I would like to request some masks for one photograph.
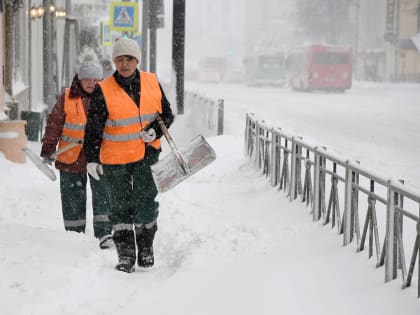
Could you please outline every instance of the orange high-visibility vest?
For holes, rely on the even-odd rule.
[[[162,104],[161,106],[162,95],[156,75],[153,73],[141,72],[140,79],[141,88],[140,97],[140,109],[131,98],[117,82],[112,75],[99,83],[102,90],[109,115],[104,128],[103,138],[100,150],[100,161],[104,164],[125,164],[138,161],[144,158],[145,150],[145,144],[140,136],[140,132],[152,122],[162,111]],[[157,149],[160,149],[160,141],[158,139],[149,144]]]
[[[72,142],[82,142],[84,138],[86,122],[87,120],[86,115],[82,101],[82,97],[73,98],[69,98],[70,88],[67,88],[65,91],[64,110],[66,115],[61,137],[58,147],[59,149]],[[81,144],[61,153],[57,156],[57,160],[63,163],[68,164],[74,163],[78,158],[81,152],[82,144]]]

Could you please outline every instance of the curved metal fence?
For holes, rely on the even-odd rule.
[[[284,131],[280,128],[271,126],[262,120],[258,120],[249,112],[246,116],[245,141],[245,153],[251,160],[254,166],[268,178],[272,186],[285,193],[291,201],[299,199],[309,208],[313,221],[318,221],[337,229],[338,234],[342,237],[343,247],[353,243],[357,252],[362,252],[368,246],[368,258],[375,257],[377,267],[385,266],[384,270],[385,282],[395,279],[401,274],[403,288],[409,287],[417,275],[417,296],[420,297],[420,192],[406,186],[403,182],[390,179],[365,168],[357,161],[351,161],[334,153],[323,146],[311,144],[300,137]],[[406,257],[410,258],[407,266]],[[417,261],[417,270],[414,269]]]
[[[188,126],[196,134],[200,134],[207,136],[223,135],[224,131],[224,100],[207,97],[195,92],[184,90],[184,105],[185,111],[184,116],[189,123]],[[176,98],[175,87],[169,83],[162,82],[167,97],[171,100],[171,101],[175,110]]]
[[[190,121],[194,126],[194,130],[197,130],[204,135],[208,136],[221,135],[223,134],[224,107],[224,99],[219,99],[217,100],[203,96],[197,93],[186,91],[184,93],[186,112],[186,114],[191,117]]]

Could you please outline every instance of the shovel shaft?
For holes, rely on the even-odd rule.
[[[164,123],[160,117],[158,115],[157,120],[158,122],[163,134],[176,158],[177,161],[182,169],[185,175],[186,174],[190,172],[190,168],[186,160],[183,156],[181,152],[177,147],[174,141]]]
[[[47,163],[44,162],[43,159],[36,155],[33,151],[28,148],[24,147],[26,148],[22,148],[22,150],[25,154],[34,164],[37,168],[49,178],[53,181],[57,180],[56,179],[56,176],[53,170],[48,167]],[[61,148],[52,154],[50,156],[51,159],[55,159],[58,155],[78,145],[82,144],[82,140],[77,142],[73,142]]]
[[[81,144],[82,144],[82,141],[80,140],[76,142],[72,142],[63,147],[59,149],[50,156],[51,159],[55,159],[58,155],[72,148]]]

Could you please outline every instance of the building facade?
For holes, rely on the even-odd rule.
[[[0,113],[8,112],[10,102],[18,102],[20,110],[39,111],[52,106],[64,84],[62,77],[64,63],[64,52],[70,49],[64,45],[66,40],[65,33],[66,23],[75,19],[86,25],[96,22],[98,14],[107,16],[109,1],[101,0],[94,1],[86,0],[12,0],[8,1],[0,0]],[[186,8],[187,19],[186,32],[187,42],[186,63],[204,56],[221,56],[231,58],[241,62],[247,51],[256,46],[274,46],[288,48],[302,44],[294,33],[298,27],[293,20],[293,15],[296,9],[293,1],[264,0],[259,2],[248,0],[204,0],[188,2]],[[355,78],[360,80],[420,82],[420,0],[359,0],[351,2],[348,19],[356,22],[354,27],[349,27],[343,36],[352,43],[355,54]],[[58,9],[73,8],[73,17],[60,18],[56,13]],[[170,8],[172,0],[165,0],[166,8]],[[50,11],[46,4],[54,5],[54,11]],[[165,29],[171,28],[169,19]],[[46,44],[51,45],[52,49],[46,49]],[[50,98],[45,97],[46,92]]]
[[[0,120],[6,118],[4,113],[5,111],[5,84],[4,80],[5,74],[5,52],[6,48],[5,41],[5,9],[3,4],[1,4],[0,7],[0,67],[1,71],[0,78]]]
[[[420,46],[420,0],[400,0],[397,4],[396,8],[398,16],[397,22],[396,32],[398,43],[395,50],[395,71],[394,79],[400,81],[413,81],[420,82],[420,52],[419,54]]]

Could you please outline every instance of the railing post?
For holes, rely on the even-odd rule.
[[[272,187],[275,187],[277,183],[277,179],[276,177],[278,165],[277,156],[276,151],[277,153],[277,140],[278,136],[274,129],[272,129],[271,132],[271,158],[270,177],[270,183]]]
[[[392,192],[391,180],[388,181],[387,202],[386,229],[385,241],[385,282],[389,282],[397,277],[396,258],[395,244],[396,240],[395,235],[395,198],[393,190]]]
[[[297,146],[295,141],[295,137],[292,137],[291,152],[292,150],[291,159],[291,173],[289,189],[289,201],[293,201],[296,197],[296,186],[297,180],[296,176],[297,176],[296,168],[297,162],[296,164],[297,152]]]
[[[352,181],[353,177],[352,175],[352,171],[349,164],[350,162],[346,160],[345,177],[345,199],[344,203],[343,226],[343,246],[350,244],[352,237],[352,229],[351,225],[352,219],[352,208],[351,210],[352,202],[352,186],[353,182]]]
[[[255,136],[255,153],[254,151],[255,156],[254,163],[254,167],[259,168],[260,164],[260,129],[259,122],[258,120],[254,123],[256,123]]]
[[[223,135],[224,127],[224,100],[222,99],[218,99],[217,104],[217,111],[218,115],[217,126],[217,135]]]
[[[314,150],[314,188],[313,186],[314,191],[313,198],[312,211],[313,217],[313,221],[318,221],[320,218],[320,155],[318,151],[318,147],[315,147]]]
[[[245,149],[245,156],[248,156],[249,154],[249,143],[250,125],[250,115],[248,112],[246,115],[245,133],[244,137]]]

